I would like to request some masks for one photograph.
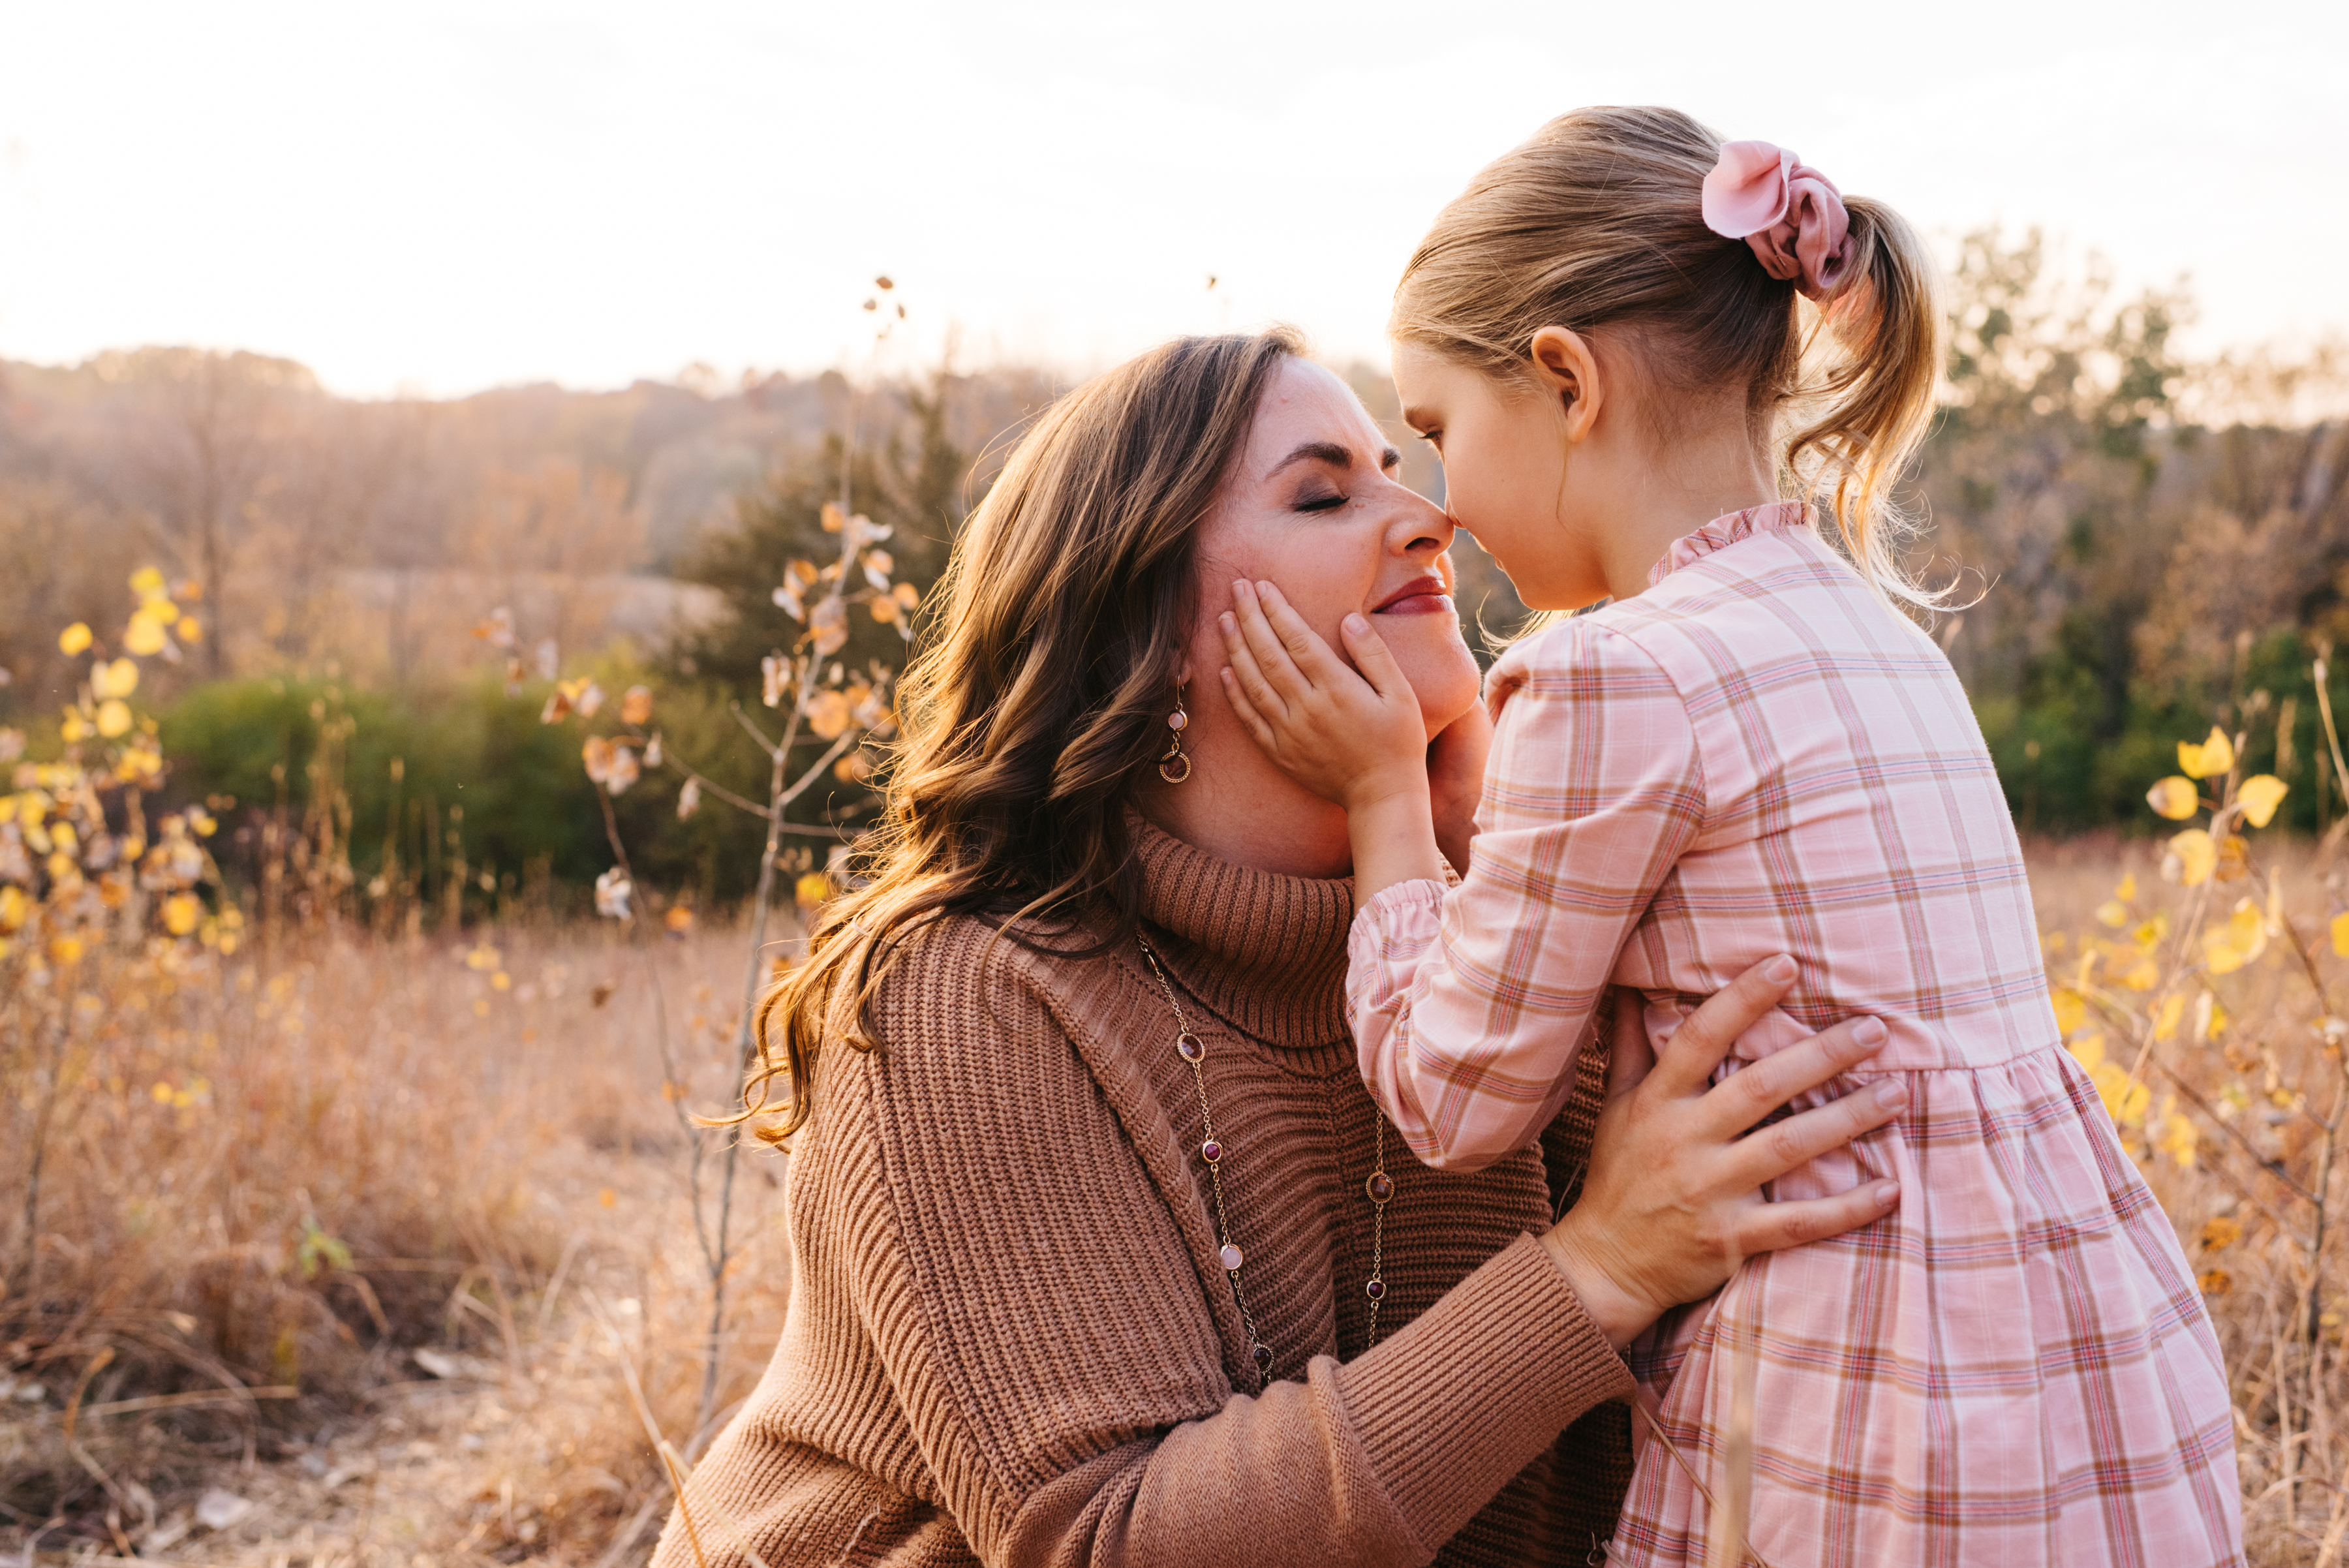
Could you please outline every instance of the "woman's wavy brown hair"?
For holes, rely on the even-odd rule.
[[[1060,399],[1038,419],[964,528],[935,597],[947,605],[899,687],[900,741],[888,773],[884,820],[857,847],[868,882],[826,905],[812,922],[806,958],[762,999],[744,1116],[771,1116],[756,1136],[780,1144],[806,1122],[821,1068],[820,1047],[874,1048],[866,1011],[895,947],[929,921],[975,915],[1019,944],[1089,957],[1130,939],[1139,920],[1140,881],[1124,816],[1138,775],[1161,755],[1173,686],[1195,608],[1193,546],[1225,475],[1244,447],[1262,392],[1281,361],[1302,351],[1290,331],[1177,339],[1126,363]],[[779,1079],[790,1097],[771,1108]]]

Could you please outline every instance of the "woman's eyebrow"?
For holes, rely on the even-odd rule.
[[[1319,462],[1341,470],[1350,468],[1353,460],[1351,452],[1342,444],[1326,441],[1309,441],[1299,445],[1268,471],[1265,477],[1268,480],[1295,463],[1310,461]]]
[[[1353,460],[1351,452],[1340,443],[1324,441],[1303,442],[1269,469],[1265,477],[1268,480],[1293,464],[1300,462],[1316,461],[1341,470],[1351,468]],[[1381,471],[1397,466],[1401,462],[1400,452],[1391,446],[1381,450],[1379,465]]]

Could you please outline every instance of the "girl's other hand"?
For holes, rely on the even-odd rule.
[[[1427,762],[1433,821],[1437,840],[1446,861],[1464,877],[1469,870],[1470,846],[1476,831],[1474,815],[1479,800],[1494,729],[1486,706],[1478,701],[1438,734],[1428,749]]]
[[[1842,1234],[1890,1213],[1899,1199],[1897,1182],[1872,1181],[1828,1199],[1765,1202],[1760,1186],[1893,1119],[1907,1103],[1906,1087],[1889,1078],[1756,1131],[1759,1121],[1792,1098],[1848,1070],[1880,1048],[1889,1033],[1876,1019],[1851,1020],[1746,1066],[1716,1085],[1710,1077],[1738,1038],[1784,997],[1797,973],[1794,960],[1781,956],[1754,966],[1692,1014],[1654,1055],[1636,1031],[1618,1029],[1608,1092],[1580,1199],[1542,1241],[1594,1319],[1619,1350],[1670,1308],[1718,1290],[1749,1255]]]
[[[1426,802],[1429,784],[1424,724],[1416,697],[1387,648],[1361,615],[1349,614],[1340,631],[1354,667],[1350,669],[1286,602],[1273,584],[1239,581],[1233,584],[1234,609],[1219,617],[1230,663],[1220,674],[1227,698],[1260,747],[1287,773],[1312,792],[1355,813],[1397,798]]]

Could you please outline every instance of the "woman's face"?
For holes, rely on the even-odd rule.
[[[1341,649],[1339,624],[1349,612],[1363,613],[1391,649],[1418,698],[1430,740],[1477,701],[1479,670],[1462,637],[1451,593],[1454,571],[1447,551],[1455,529],[1443,511],[1400,483],[1400,458],[1350,389],[1325,369],[1288,358],[1265,390],[1245,450],[1225,483],[1197,545],[1199,615],[1190,644],[1194,702],[1225,706],[1216,674],[1226,659],[1216,616],[1230,607],[1233,582],[1242,578],[1274,582],[1305,620],[1334,649]]]

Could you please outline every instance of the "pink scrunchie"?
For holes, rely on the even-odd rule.
[[[1857,248],[1848,235],[1849,218],[1837,185],[1821,172],[1801,163],[1795,153],[1763,140],[1728,142],[1702,184],[1701,213],[1708,229],[1727,238],[1745,239],[1771,277],[1796,281],[1801,293],[1817,302],[1841,285]]]

